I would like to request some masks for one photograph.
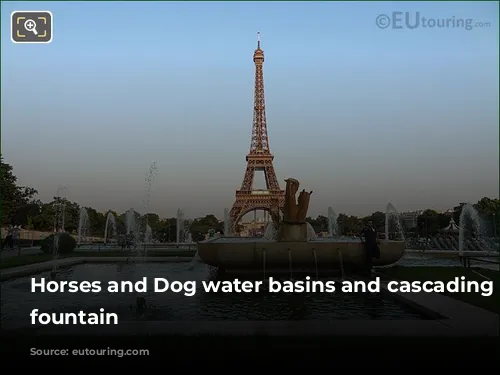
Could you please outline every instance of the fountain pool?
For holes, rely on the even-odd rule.
[[[137,293],[108,293],[104,291],[98,294],[88,293],[30,293],[31,276],[1,282],[1,323],[3,330],[14,329],[31,328],[30,313],[33,309],[38,309],[42,312],[75,312],[82,310],[89,312],[98,312],[100,308],[118,314],[119,322],[139,320],[156,321],[251,321],[360,319],[365,320],[422,320],[426,317],[385,294],[357,293],[350,294],[334,293],[295,294],[279,293],[205,293],[200,286],[194,297],[187,297],[180,293],[167,292],[142,294],[151,308],[146,314],[139,316],[134,309]],[[59,270],[58,280],[94,281],[99,280],[105,286],[109,280],[119,281],[124,280],[137,281],[146,276],[150,281],[157,277],[180,281],[189,281],[194,280],[198,283],[215,277],[210,268],[202,264],[178,263],[104,264],[95,264],[87,263]],[[49,277],[49,272],[33,277]]]

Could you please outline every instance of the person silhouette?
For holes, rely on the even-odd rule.
[[[372,221],[368,221],[367,225],[361,230],[360,237],[361,241],[364,246],[365,254],[366,258],[365,259],[366,272],[370,274],[373,270],[373,258],[380,258],[380,251],[378,245],[377,236],[377,232],[374,226]]]

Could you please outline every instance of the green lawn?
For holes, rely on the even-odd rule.
[[[472,280],[480,282],[487,280],[474,272],[477,272],[487,277],[493,281],[494,286],[492,295],[488,297],[484,297],[477,293],[448,293],[446,295],[485,309],[496,313],[500,313],[500,292],[498,289],[500,286],[500,272],[496,271],[477,268],[449,267],[403,267],[398,266],[380,270],[386,275],[395,279],[410,281],[423,281],[427,280],[432,281],[441,281],[445,282],[453,280],[456,277],[465,276],[467,280]]]
[[[1,259],[0,264],[0,269],[4,269],[43,262],[52,260],[52,254],[37,254],[35,255],[25,255],[6,257]],[[89,251],[81,252],[76,251],[66,255],[60,255],[59,258],[78,257],[132,257],[137,256],[137,252],[107,251],[97,251],[93,252]],[[162,251],[154,250],[148,251],[148,256],[155,257],[174,257],[178,256],[183,257],[190,257],[194,256],[196,252],[193,250],[180,250],[174,249],[172,250],[160,250]]]

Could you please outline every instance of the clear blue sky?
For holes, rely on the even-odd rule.
[[[314,190],[310,211],[311,215],[325,214],[329,205],[338,212],[364,214],[383,209],[390,200],[400,211],[431,207],[444,210],[462,201],[476,201],[484,196],[498,197],[499,159],[499,61],[498,2],[417,3],[239,2],[204,3],[144,2],[2,2],[2,152],[6,161],[14,166],[20,183],[38,188],[42,201],[54,196],[58,185],[69,185],[68,198],[104,211],[109,208],[122,211],[132,206],[143,213],[144,177],[151,162],[156,160],[160,171],[153,185],[150,208],[162,216],[173,216],[178,207],[184,208],[187,216],[200,216],[211,212],[222,218],[223,208],[231,206],[244,174],[252,124],[254,67],[252,59],[258,30],[262,33],[262,47],[265,53],[264,75],[270,144],[279,181],[295,176],[306,189]],[[54,18],[54,39],[50,45],[14,45],[10,40],[10,12],[35,9],[52,11]],[[374,22],[378,15],[395,11],[417,12],[424,18],[465,18],[490,23],[490,27],[456,28],[379,29]]]

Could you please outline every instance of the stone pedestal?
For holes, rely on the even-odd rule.
[[[307,223],[300,223],[280,222],[278,230],[278,241],[295,242],[307,242]]]

